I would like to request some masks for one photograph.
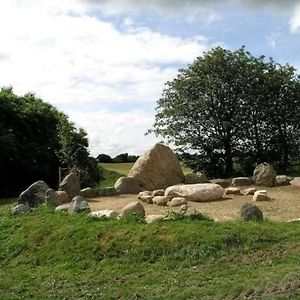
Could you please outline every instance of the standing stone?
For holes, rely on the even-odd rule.
[[[49,188],[47,184],[43,181],[37,181],[30,186],[24,191],[20,194],[18,201],[19,204],[24,203],[22,204],[27,203],[30,207],[45,203],[46,192]]]
[[[262,221],[263,219],[263,214],[261,210],[255,205],[250,203],[246,203],[242,206],[241,211],[241,216],[244,221],[252,221],[250,220],[257,221]]]
[[[141,191],[141,187],[139,185],[138,181],[133,177],[120,177],[116,182],[114,187],[118,194],[137,194]]]
[[[127,205],[122,209],[121,216],[124,217],[131,215],[137,215],[143,217],[145,216],[145,211],[143,205],[139,202],[141,201],[137,201],[130,203]]]
[[[46,205],[54,207],[56,207],[62,204],[63,203],[59,201],[57,194],[53,189],[48,189],[46,192]]]
[[[137,160],[132,168],[129,173],[129,175],[137,179],[141,187],[145,190],[149,190],[151,191],[159,189],[165,189],[170,186],[184,182],[184,175],[182,171],[181,167],[176,156],[170,148],[164,145],[160,144],[156,144],[155,146],[146,152]]]
[[[209,182],[205,174],[199,173],[191,173],[193,172],[189,173],[185,174],[185,179],[184,183],[187,184],[206,183]]]
[[[232,185],[235,186],[248,186],[252,184],[253,182],[250,178],[246,177],[237,177],[232,179]]]
[[[75,196],[72,200],[68,210],[69,214],[74,214],[82,212],[87,212],[87,213],[91,212],[90,206],[89,205],[85,198],[84,198],[81,196]]]
[[[271,187],[275,185],[276,179],[276,173],[272,165],[268,163],[262,163],[255,168],[253,178],[254,182],[258,185]]]
[[[165,196],[167,196],[170,198],[180,197],[184,197],[187,201],[194,201],[198,202],[205,201],[211,201],[220,199],[223,196],[224,190],[220,185],[211,183],[208,183],[204,184],[198,184],[182,185],[178,185],[172,186],[166,189],[165,194]]]
[[[73,199],[76,196],[80,195],[81,190],[80,189],[80,181],[78,176],[74,173],[70,173],[70,174],[66,176],[60,184],[59,189],[59,190],[64,191],[68,194],[69,198],[69,199]]]

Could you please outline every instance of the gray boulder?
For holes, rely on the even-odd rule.
[[[138,181],[133,177],[121,177],[116,181],[115,186],[114,186],[118,194],[137,194],[141,191],[141,187],[139,185]]]
[[[11,209],[11,214],[13,215],[17,215],[27,213],[31,211],[30,207],[29,207],[28,203],[22,204],[24,203],[20,204],[19,204],[12,208]]]
[[[62,204],[62,203],[58,197],[57,193],[52,189],[48,189],[46,192],[46,201],[45,201],[47,206],[57,207],[58,206]]]
[[[37,205],[45,203],[46,196],[46,192],[49,188],[47,184],[43,181],[37,181],[30,186],[24,191],[20,194],[18,201],[19,204],[24,203],[22,204],[28,203],[29,207],[37,206]]]
[[[209,182],[205,174],[197,173],[191,173],[193,172],[189,173],[185,174],[185,179],[184,183],[187,184],[206,183]]]
[[[145,211],[143,206],[140,201],[134,201],[136,202],[132,202],[127,205],[122,209],[121,216],[124,217],[131,215],[135,215],[143,217],[145,216]]]
[[[69,214],[74,214],[82,212],[85,212],[90,213],[91,211],[90,207],[86,199],[81,196],[75,196],[72,200],[69,208],[68,211]]]
[[[262,163],[255,168],[253,176],[253,179],[256,184],[262,186],[267,186],[271,187],[275,185],[276,179],[276,173],[272,165],[268,163]]]
[[[237,177],[232,179],[232,185],[235,186],[248,186],[253,184],[253,183],[252,179],[251,179],[247,177]]]
[[[80,181],[78,176],[74,173],[70,173],[70,174],[66,176],[60,184],[59,189],[59,190],[64,191],[68,194],[69,198],[69,199],[73,199],[76,196],[80,195],[81,190],[80,185]]]
[[[242,206],[241,211],[241,218],[245,221],[262,221],[263,219],[263,214],[259,207],[258,207],[255,205],[250,203],[246,203]]]

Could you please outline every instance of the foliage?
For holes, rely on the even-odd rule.
[[[282,66],[271,59],[266,61],[264,56],[256,58],[246,51],[244,47],[234,52],[217,47],[199,57],[185,69],[181,69],[174,80],[166,83],[166,87],[156,109],[156,120],[152,131],[174,144],[179,152],[192,169],[204,171],[212,176],[229,176],[233,174],[234,163],[239,164],[243,173],[249,173],[257,163],[265,161],[272,162],[281,170],[285,170],[293,160],[299,160],[300,126],[300,81],[295,69],[288,65]]]
[[[10,216],[7,205],[0,206],[0,293],[2,299],[81,299],[161,299],[163,294],[163,299],[280,299],[298,298],[299,290],[300,230],[299,223],[280,223],[266,222],[258,223],[195,221],[186,220],[161,222],[148,225],[131,219],[121,222],[117,220],[96,220],[84,215],[69,215],[56,213],[51,209],[41,206],[29,214],[15,217]]]
[[[106,154],[99,154],[96,159],[98,159],[96,160],[100,163],[112,163],[113,161],[113,159],[111,158],[112,157]]]

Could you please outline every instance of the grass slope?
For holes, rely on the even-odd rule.
[[[29,214],[16,217],[9,216],[9,204],[0,205],[0,299],[166,299],[283,299],[300,297],[300,228],[299,223],[273,223],[269,222],[255,223],[232,222],[228,223],[215,223],[208,221],[168,221],[147,225],[138,220],[113,221],[93,220],[84,215],[71,216],[55,213],[50,209],[41,207]]]

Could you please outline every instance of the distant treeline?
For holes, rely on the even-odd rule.
[[[96,159],[100,163],[129,163],[134,162],[140,157],[138,156],[132,155],[128,155],[128,153],[123,153],[118,155],[113,158],[109,155],[105,154],[99,154]]]

